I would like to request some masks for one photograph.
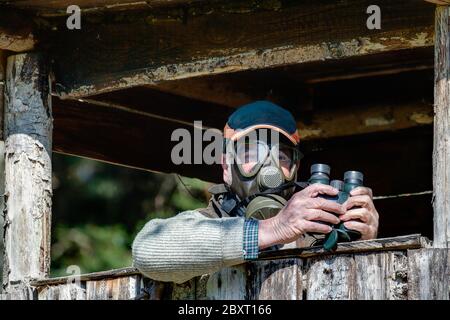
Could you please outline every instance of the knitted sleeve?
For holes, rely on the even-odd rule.
[[[222,268],[242,263],[244,262],[243,240],[244,236],[244,218],[240,217],[214,218],[209,218],[196,211],[187,211],[167,219],[154,219],[149,221],[138,234],[134,240],[132,249],[134,266],[140,270],[143,274],[155,280],[182,283],[194,277],[215,272]]]

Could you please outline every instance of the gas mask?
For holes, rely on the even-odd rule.
[[[232,180],[229,188],[240,198],[242,206],[245,206],[246,218],[267,219],[277,214],[285,205],[287,201],[292,195],[295,189],[293,182],[296,180],[299,162],[302,156],[300,151],[292,144],[279,143],[271,144],[259,140],[247,142],[243,139],[234,142],[232,161],[230,168]]]

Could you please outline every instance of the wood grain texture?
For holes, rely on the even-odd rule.
[[[408,298],[415,300],[450,300],[450,249],[427,248],[429,249],[408,250]]]
[[[346,255],[327,257],[320,257],[308,259],[306,270],[307,276],[306,299],[311,300],[384,300],[388,299],[393,300],[405,300],[407,297],[407,285],[406,281],[407,275],[407,258],[404,252],[396,251],[379,253]]]
[[[202,3],[190,5],[188,9],[142,11],[136,16],[117,16],[92,19],[85,18],[82,29],[76,32],[67,31],[64,25],[59,25],[56,31],[49,30],[47,42],[55,60],[56,92],[62,96],[78,97],[145,84],[154,84],[161,81],[188,78],[197,76],[271,67],[309,62],[352,57],[410,48],[430,47],[433,43],[433,8],[421,0],[401,1],[382,1],[378,3],[383,9],[383,30],[368,30],[366,26],[366,10],[371,1],[347,0],[332,4],[328,1],[300,2],[283,0],[270,2],[265,6],[246,1],[227,1],[206,5]]]
[[[435,54],[435,80],[434,133],[433,166],[433,197],[434,219],[434,247],[439,248],[450,248],[450,203],[449,199],[450,187],[450,76],[450,28],[449,24],[450,8],[443,6],[438,6],[436,10],[436,31]]]
[[[34,280],[30,282],[31,287],[36,288],[38,293],[35,299],[44,300],[145,300],[175,299],[171,284],[159,282],[143,277],[135,268],[124,268],[80,275],[78,278],[62,277],[47,279]]]
[[[140,292],[140,276],[133,276],[121,277],[113,279],[106,280],[88,281],[86,283],[86,300],[127,300],[134,299]]]
[[[89,281],[89,275],[83,275],[80,284],[63,282],[61,277],[53,282],[46,280],[32,282],[33,288],[16,288],[16,296],[26,299],[44,299],[55,300],[70,299],[107,300],[130,299],[218,299],[259,300],[281,299],[310,300],[384,300],[427,299],[449,299],[450,277],[450,253],[448,249],[427,248],[428,243],[423,243],[424,248],[408,250],[404,247],[385,251],[369,251],[350,254],[320,255],[303,258],[278,259],[271,261],[256,261],[229,268],[225,268],[215,273],[198,277],[179,285],[154,281],[143,277],[130,268],[94,274]],[[1,299],[9,299],[12,295],[6,295]],[[106,278],[100,279],[101,273]],[[140,294],[145,291],[145,295]]]
[[[284,259],[286,260],[252,262],[248,266],[247,274],[251,275],[247,281],[247,299],[254,300],[302,300],[303,290],[303,269],[303,261],[300,259]]]
[[[355,298],[359,300],[406,300],[408,291],[407,284],[407,257],[404,251],[393,251],[379,254],[358,254],[354,256],[356,266],[355,271]]]
[[[38,289],[38,295],[37,299],[40,300],[86,300],[86,290],[85,283],[69,283],[67,284],[56,285],[50,286],[43,286]]]
[[[5,232],[4,275],[3,284],[8,293],[8,287],[11,283],[26,282],[33,278],[43,278],[48,275],[50,264],[50,234],[52,191],[51,179],[52,175],[51,166],[52,138],[52,114],[48,73],[45,61],[39,53],[13,55],[9,57],[7,63],[7,74],[5,102],[5,213]]]
[[[317,88],[321,84],[328,82],[333,82],[337,84],[339,80],[362,79],[375,76],[385,76],[390,74],[409,73],[420,70],[433,70],[434,64],[434,48],[429,47],[395,51],[346,59],[322,61],[235,73],[230,73],[161,82],[155,85],[149,85],[150,88],[203,101],[225,105],[234,108],[258,99],[268,99],[284,106],[295,103],[297,109],[306,109],[309,96],[317,94],[316,90],[311,91],[312,87]]]
[[[290,257],[294,257],[307,258],[315,256],[348,254],[355,253],[365,252],[365,253],[381,251],[404,250],[408,249],[421,248],[429,246],[429,240],[420,236],[418,233],[414,235],[410,235],[388,238],[384,238],[368,240],[348,242],[339,243],[336,250],[333,252],[326,252],[322,247],[318,246],[314,247],[298,248],[262,252],[260,255],[260,259],[266,260],[267,259],[280,259]]]
[[[209,276],[206,284],[206,298],[210,300],[245,300],[247,296],[246,288],[247,280],[247,274],[246,265],[239,265],[234,267],[224,268],[217,272],[212,274]],[[198,297],[201,299],[205,297]]]
[[[425,0],[425,1],[439,5],[450,5],[450,0]]]
[[[32,50],[35,46],[37,42],[36,36],[34,34],[32,19],[28,16],[18,12],[15,10],[9,10],[4,8],[0,8],[0,50],[6,50],[16,52],[23,52]]]
[[[354,285],[355,281],[355,271],[356,265],[352,255],[342,255],[340,256],[324,257],[312,258],[308,260],[306,269],[307,274],[306,297],[307,300],[350,300],[355,299],[355,289]]]
[[[87,281],[102,280],[112,278],[139,275],[140,273],[136,268],[132,267],[125,267],[127,268],[122,268],[104,271],[85,274],[80,275],[77,279],[81,281]],[[50,285],[63,284],[67,283],[69,277],[54,277],[56,278],[34,279],[30,281],[30,285],[37,286],[43,286]]]
[[[171,299],[174,300],[195,300],[196,298],[196,279],[192,279],[190,280],[185,282],[181,284],[174,284]]]
[[[37,293],[36,289],[22,283],[20,284],[12,285],[8,287],[8,291],[3,291],[0,295],[0,300],[33,300],[37,299]]]
[[[183,4],[198,1],[205,1],[203,0],[148,0],[144,1],[140,0],[123,0],[119,1],[115,0],[77,0],[76,3],[84,12],[96,12],[118,10],[128,10],[147,9],[150,7],[167,6],[171,6],[175,4]],[[75,3],[71,0],[64,0],[60,1],[48,0],[0,0],[0,4],[7,3],[9,7],[14,8],[31,10],[36,11],[43,16],[67,15],[66,10],[68,6]]]
[[[4,50],[0,50],[0,140],[4,140],[3,134],[4,112],[4,92],[6,77],[6,53]]]

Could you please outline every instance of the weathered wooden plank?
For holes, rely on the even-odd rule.
[[[415,300],[419,299],[422,300],[450,300],[450,250],[446,248],[442,249],[436,248],[427,248],[429,249],[412,250],[408,250],[408,298]]]
[[[327,257],[320,257],[308,258],[304,273],[305,272],[307,276],[306,287],[306,300],[380,300],[384,299],[403,300],[407,298],[407,258],[405,253],[401,251],[386,252],[348,255],[338,255]]]
[[[429,246],[429,243],[427,239],[422,237],[418,234],[404,236],[358,241],[342,243],[338,244],[337,249],[333,252],[327,252],[320,246],[302,248],[284,249],[272,251],[266,251],[259,254],[259,259],[263,260],[272,259],[277,259],[293,257],[307,258],[320,255],[338,255],[342,254],[346,255],[352,253],[370,252],[414,249],[421,248]]]
[[[221,300],[245,300],[247,296],[247,290],[246,286],[247,282],[247,274],[246,265],[243,264],[232,267],[224,268],[219,271],[212,274],[206,279],[206,290],[202,289],[197,296],[196,299]],[[202,296],[201,293],[206,293],[206,296]]]
[[[54,31],[49,30],[51,51],[54,55],[56,82],[56,90],[60,96],[78,97],[140,85],[157,83],[161,81],[187,78],[197,76],[271,67],[332,59],[339,59],[404,49],[430,47],[433,43],[433,8],[421,0],[403,1],[379,1],[383,11],[383,30],[368,30],[366,26],[367,7],[372,4],[369,0],[348,0],[334,3],[324,0],[308,2],[281,1],[268,2],[264,7],[257,3],[245,1],[227,1],[210,4],[191,5],[188,10],[154,10],[150,12],[140,11],[137,16],[113,17],[93,21],[85,20],[81,29],[74,33],[61,25]],[[118,18],[124,22],[117,25]]]
[[[38,41],[33,33],[33,28],[31,18],[24,15],[14,10],[8,10],[4,8],[0,8],[0,50],[7,50],[15,52],[22,52],[32,50]]]
[[[2,50],[0,50],[0,141],[4,139],[3,135],[4,111],[4,92],[6,77],[6,52]]]
[[[119,1],[115,0],[78,0],[76,4],[81,8],[83,13],[92,12],[96,12],[106,10],[125,10],[148,9],[148,7],[167,6],[171,6],[175,4],[182,4],[205,0],[148,0],[144,1],[140,0],[123,0]],[[67,15],[66,11],[67,7],[74,4],[73,0],[64,0],[60,1],[48,0],[0,0],[0,4],[3,2],[7,3],[9,7],[32,10],[38,11],[41,16]]]
[[[126,300],[135,299],[140,292],[140,282],[139,276],[136,275],[132,276],[120,277],[113,279],[108,279],[92,281],[86,281],[86,296],[87,300]]]
[[[287,66],[264,69],[249,72],[230,73],[161,82],[155,85],[147,86],[153,89],[212,103],[224,105],[234,108],[252,101],[267,98],[281,105],[295,104],[295,110],[305,110],[309,98],[314,98],[318,87],[328,82],[332,82],[338,85],[340,80],[361,79],[367,79],[368,77],[381,76],[385,79],[387,75],[406,73],[412,78],[422,70],[433,70],[434,62],[434,48],[428,47],[397,51],[393,51],[379,54],[356,57],[348,59],[320,61]],[[394,83],[391,88],[397,92],[397,98],[401,93],[403,79]],[[380,90],[374,98],[380,98],[387,90]],[[350,90],[348,94],[354,96],[355,92]],[[422,75],[417,76],[422,79],[427,78]],[[422,87],[428,85],[422,83]]]
[[[439,5],[448,5],[450,4],[450,0],[425,0],[425,1]]]
[[[192,279],[190,280],[185,282],[181,284],[173,284],[172,291],[171,299],[174,300],[195,300],[196,298],[196,279]]]
[[[167,299],[167,289],[169,286],[167,283],[159,282],[141,276],[140,285],[140,292],[136,298],[136,299],[157,300]]]
[[[31,278],[43,278],[48,275],[50,264],[50,234],[52,189],[51,180],[52,124],[52,113],[48,73],[45,59],[38,53],[11,55],[7,61],[7,71],[4,130],[5,142],[5,234],[4,275],[3,284],[7,292],[10,284],[16,282],[27,281]]]
[[[99,280],[95,281],[87,281],[86,284],[86,299],[89,300],[109,300],[110,298],[110,294],[108,286],[108,280]]]
[[[423,102],[415,104],[406,103],[393,106],[385,105],[380,105],[372,106],[352,112],[348,112],[348,110],[319,111],[314,113],[308,121],[302,121],[298,122],[298,127],[301,133],[302,138],[306,140],[319,139],[323,139],[346,136],[361,134],[374,133],[389,130],[401,130],[423,125],[431,125],[433,120],[432,104]]]
[[[407,257],[405,251],[393,251],[389,252],[364,254],[356,254],[354,257],[356,265],[355,272],[355,299],[362,300],[403,300],[407,299]]]
[[[107,279],[114,278],[125,277],[129,276],[130,277],[136,275],[141,275],[137,268],[131,267],[125,267],[127,268],[122,268],[110,270],[91,273],[86,274],[82,274],[77,277],[77,280],[82,281],[90,281]],[[35,286],[42,286],[49,285],[64,284],[74,276],[63,276],[65,277],[60,277],[41,279],[34,279],[30,281],[30,285]]]
[[[37,288],[38,292],[38,300],[86,300],[86,287],[85,289],[86,283],[84,282],[80,282],[78,283],[71,283],[56,285],[49,286],[45,286]]]
[[[350,300],[355,299],[355,272],[356,266],[354,258],[350,255],[341,255],[337,256],[312,258],[308,259],[305,272],[307,273],[306,296],[306,300]]]
[[[450,203],[449,199],[450,187],[450,147],[450,31],[449,21],[450,13],[450,7],[443,6],[436,9],[436,31],[435,54],[435,96],[434,119],[434,139],[433,162],[433,197],[434,219],[434,247],[439,248],[450,248]]]
[[[134,300],[139,299],[150,300],[173,299],[173,296],[168,296],[168,292],[167,288],[170,284],[154,281],[144,277],[135,268],[124,268],[88,274],[80,275],[75,282],[69,277],[63,277],[48,279],[34,280],[29,283],[38,291],[38,300],[45,300]]]
[[[261,261],[248,264],[247,276],[248,274],[247,285],[247,295],[246,299],[255,300],[302,300],[303,296],[303,284],[302,286],[303,276],[302,267],[303,261],[300,259],[285,259],[287,260],[267,261]]]
[[[0,300],[33,300],[37,299],[37,291],[33,288],[23,283],[18,283],[20,284],[10,285],[7,289],[7,291],[3,291],[3,292],[0,296]]]

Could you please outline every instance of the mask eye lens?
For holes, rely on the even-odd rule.
[[[292,150],[286,148],[286,149],[281,148],[278,154],[278,156],[281,168],[282,167],[286,167],[289,169],[291,168],[292,162]]]
[[[243,173],[248,174],[255,170],[258,165],[264,163],[267,156],[268,152],[267,146],[261,143],[255,142],[257,143],[250,143],[238,141],[236,147],[236,159],[237,163],[242,169]]]
[[[296,148],[295,147],[282,144],[280,144],[278,157],[279,161],[280,168],[281,168],[286,178],[290,177],[293,172],[292,171],[293,168],[297,162],[298,161],[302,158],[302,155],[300,151]]]

